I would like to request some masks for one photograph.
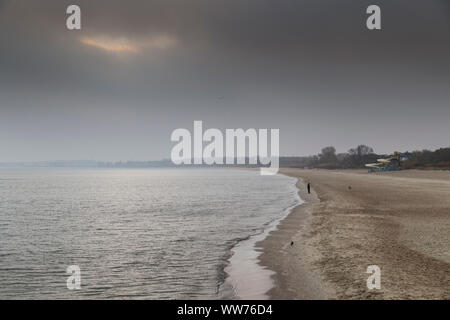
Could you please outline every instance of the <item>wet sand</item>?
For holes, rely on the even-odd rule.
[[[268,293],[271,299],[450,299],[450,172],[409,170],[399,172],[368,174],[366,170],[344,170],[338,171],[318,170],[282,169],[281,173],[298,178],[299,195],[306,202],[295,208],[266,239],[256,244],[264,252],[259,258],[262,265],[275,271],[274,279],[275,287]],[[369,276],[366,272],[368,265],[378,265],[381,269],[381,289],[369,290],[365,284]],[[313,194],[307,195],[305,183],[311,181]]]

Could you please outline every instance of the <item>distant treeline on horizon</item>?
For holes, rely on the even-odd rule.
[[[377,159],[391,157],[393,154],[376,154],[371,147],[364,145],[360,145],[355,148],[353,148],[344,153],[336,153],[336,149],[332,146],[324,147],[319,154],[308,156],[280,156],[279,161],[280,167],[338,169],[364,168],[365,164],[377,162]],[[140,168],[163,167],[209,167],[212,165],[175,165],[168,159],[154,161],[110,161],[110,162],[90,160],[72,160],[24,162],[6,162],[0,163],[1,167],[12,167],[16,166],[25,167],[79,167],[92,168],[96,167],[105,168]],[[450,147],[446,148],[440,148],[434,151],[427,150],[397,153],[406,159],[400,163],[403,169],[419,168],[446,168],[450,169]],[[260,167],[261,165],[248,164],[248,159],[245,159],[245,165],[241,164],[216,164],[211,166],[218,167]]]
[[[336,153],[336,149],[332,146],[324,147],[319,154],[305,157],[284,157],[280,158],[280,167],[311,168],[340,169],[364,168],[366,164],[372,163],[376,163],[378,159],[389,158],[394,154],[378,154],[374,152],[373,148],[365,145],[360,145],[355,148],[353,148],[344,153]],[[403,169],[422,168],[450,168],[450,147],[445,148],[440,148],[433,151],[427,150],[407,152],[398,152],[395,154],[404,159],[400,164]]]

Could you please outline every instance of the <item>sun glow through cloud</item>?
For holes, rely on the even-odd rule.
[[[104,36],[87,36],[80,38],[80,42],[88,46],[103,50],[108,52],[123,53],[139,53],[143,51],[150,50],[164,50],[172,47],[176,44],[176,40],[174,38],[167,35],[159,35],[148,38],[140,39],[115,38]]]
[[[84,37],[79,40],[84,44],[107,51],[112,52],[131,52],[135,53],[139,52],[139,48],[133,45],[128,43],[122,39],[114,40],[110,39],[92,38],[88,37]]]

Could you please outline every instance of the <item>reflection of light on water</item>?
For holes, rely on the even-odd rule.
[[[229,276],[226,281],[230,284],[233,289],[234,296],[241,299],[247,299],[264,300],[268,298],[267,293],[273,286],[273,281],[271,277],[274,273],[274,272],[258,264],[258,256],[261,254],[255,249],[255,244],[259,241],[263,240],[266,236],[266,232],[253,236],[249,239],[241,242],[232,249],[233,255],[230,260],[230,264],[225,270]]]
[[[279,218],[284,208],[292,204],[293,185],[289,177],[281,176],[262,177],[257,171],[218,169],[190,169],[22,168],[6,169],[0,168],[0,234],[4,235],[0,248],[0,298],[91,299],[217,299],[217,286],[223,282],[223,268],[230,253],[230,244],[234,244],[236,239],[243,239],[267,222]],[[77,264],[81,270],[81,290],[71,291],[66,288],[66,267]]]

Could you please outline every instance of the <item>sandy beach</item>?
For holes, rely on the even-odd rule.
[[[282,169],[281,173],[298,178],[299,195],[305,202],[294,209],[266,239],[256,244],[263,252],[260,258],[261,264],[274,271],[275,287],[268,293],[271,299],[450,299],[450,171],[430,171],[408,170],[397,172],[368,174],[366,170],[343,170],[339,171],[290,169]],[[381,289],[369,290],[365,284],[369,276],[366,272],[369,265],[378,265],[381,270]],[[305,184],[310,181],[313,193],[307,194]]]

